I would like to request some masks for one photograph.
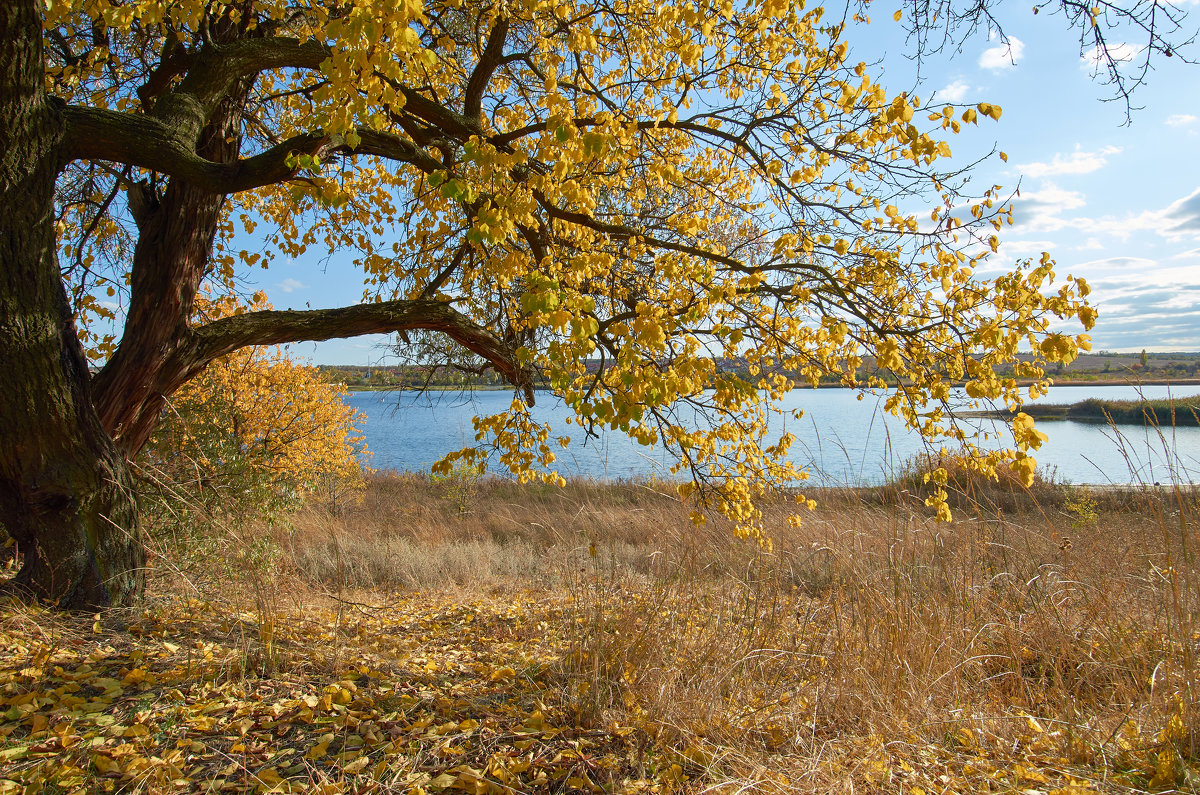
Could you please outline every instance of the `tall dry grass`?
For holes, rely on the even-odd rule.
[[[723,791],[895,791],[902,775],[942,791],[1026,789],[1085,786],[1114,791],[1195,789],[1200,716],[1200,585],[1196,560],[1200,495],[1187,486],[1092,490],[1042,480],[1032,488],[951,478],[956,517],[951,524],[936,523],[921,503],[920,478],[905,476],[879,489],[826,490],[798,529],[787,524],[788,501],[767,506],[770,548],[736,540],[720,520],[695,528],[681,503],[662,484],[573,481],[564,490],[469,477],[434,481],[418,475],[371,477],[362,504],[335,514],[315,506],[271,533],[283,561],[294,576],[322,590],[545,589],[569,609],[548,613],[553,630],[571,639],[561,676],[582,725],[637,727],[677,750],[681,775],[699,776]],[[927,771],[929,780],[894,772],[907,766]]]
[[[948,525],[932,521],[902,481],[877,490],[831,493],[799,529],[790,527],[776,510],[771,550],[735,544],[725,534],[669,577],[638,585],[602,571],[578,580],[577,643],[570,670],[581,712],[597,722],[624,720],[646,725],[682,750],[686,764],[735,768],[743,785],[765,770],[757,789],[829,791],[879,786],[894,743],[906,744],[914,756],[936,747],[950,779],[928,782],[944,789],[995,789],[999,760],[1012,760],[1017,748],[1034,748],[1031,758],[1053,759],[1066,782],[1160,790],[1196,788],[1200,593],[1195,556],[1200,502],[1194,489],[1179,487],[1092,491],[1041,481],[1032,492],[1010,483],[956,483],[957,520]]]
[[[312,581],[343,587],[377,589],[425,589],[443,587],[562,587],[571,581],[572,568],[581,565],[591,544],[601,544],[612,570],[648,576],[662,569],[659,547],[665,542],[682,550],[697,546],[677,500],[652,483],[610,484],[576,479],[562,489],[539,485],[521,486],[497,479],[435,480],[419,475],[380,474],[371,477],[361,505],[335,516],[317,507],[295,516],[289,530],[276,536],[297,570]]]

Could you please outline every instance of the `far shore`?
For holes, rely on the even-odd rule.
[[[1052,385],[1067,387],[1087,387],[1200,386],[1200,378],[1172,379],[1143,379],[1135,380],[1127,379],[1082,380],[1076,379],[1055,379]],[[479,391],[506,391],[512,389],[511,385],[479,384],[481,385],[440,385],[418,386],[396,385],[364,385],[346,386],[347,390],[351,392],[425,391],[434,392]],[[855,389],[859,387],[846,387],[839,383],[823,383],[814,388],[825,389]],[[793,390],[801,390],[814,389],[810,384],[796,385]],[[1021,379],[1018,386],[1027,387],[1034,382]],[[535,387],[535,391],[548,391],[548,387]],[[955,388],[961,389],[963,384],[956,384]]]

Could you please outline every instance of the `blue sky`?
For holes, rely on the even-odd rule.
[[[1177,58],[1157,60],[1148,81],[1133,97],[1136,109],[1127,125],[1124,103],[1109,101],[1111,89],[1092,77],[1092,63],[1080,57],[1077,38],[1057,15],[1033,13],[1029,4],[1009,4],[1000,15],[1010,46],[980,33],[958,50],[924,61],[916,93],[923,99],[998,103],[1004,111],[998,124],[988,120],[949,141],[963,161],[997,147],[1008,154],[1007,164],[993,157],[973,177],[980,190],[994,182],[1019,193],[1014,202],[1015,225],[1002,233],[1003,247],[990,266],[997,270],[1047,250],[1058,262],[1057,274],[1087,277],[1101,317],[1092,333],[1095,350],[1200,351],[1200,66],[1187,66]],[[277,308],[328,307],[358,302],[363,289],[359,273],[338,260],[313,257],[254,274]],[[846,34],[858,59],[881,62],[885,83],[892,92],[912,88],[917,68],[907,57],[902,25],[891,21],[891,10],[878,4],[872,25]],[[386,359],[386,336],[293,345],[294,352],[317,363],[374,364]],[[1185,0],[1193,27],[1200,22],[1200,0]],[[1112,40],[1119,52],[1136,53],[1135,43]]]
[[[1095,350],[1200,350],[1200,157],[1200,68],[1160,57],[1148,82],[1133,95],[1135,109],[1127,125],[1124,103],[1110,100],[1111,88],[1094,79],[1091,60],[1080,57],[1076,39],[1064,27],[1062,19],[1013,4],[1002,20],[1011,46],[980,36],[958,53],[924,66],[925,85],[944,99],[995,102],[1005,110],[999,123],[982,124],[965,148],[993,141],[1008,154],[1008,162],[990,161],[978,175],[1020,193],[1014,201],[1014,225],[1000,235],[1005,242],[993,263],[996,267],[1048,250],[1057,262],[1059,276],[1069,273],[1089,279],[1100,318],[1092,333]],[[1136,47],[1114,40],[1119,50],[1136,55]]]

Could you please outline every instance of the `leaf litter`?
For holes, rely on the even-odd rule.
[[[0,645],[8,650],[0,664],[0,793],[67,792],[462,792],[484,795],[530,792],[658,792],[672,789],[672,782],[650,780],[644,734],[616,725],[603,728],[571,726],[556,663],[563,652],[562,639],[547,630],[545,597],[528,596],[448,605],[415,594],[376,610],[311,609],[269,620],[207,601],[182,600],[149,610],[119,626],[112,617],[71,616],[9,602],[0,607]]]
[[[138,614],[71,615],[7,600],[0,607],[0,770],[0,795],[104,792],[375,793],[507,795],[522,793],[704,793],[848,791],[926,793],[1002,792],[1029,795],[1078,795],[1099,791],[1182,791],[1196,780],[1191,766],[1160,741],[1184,727],[1168,725],[1153,740],[1130,721],[1113,733],[1108,768],[1129,770],[1125,778],[1101,779],[1062,752],[1064,729],[1023,713],[992,710],[964,719],[933,742],[927,726],[846,727],[802,740],[786,719],[813,695],[800,691],[729,713],[752,721],[732,728],[761,739],[763,754],[744,754],[716,734],[682,733],[641,709],[631,685],[623,694],[626,710],[580,710],[572,641],[584,617],[568,595],[535,592],[466,599],[416,592],[377,606],[340,602],[271,611],[185,597],[166,600]],[[626,594],[604,612],[650,615]]]

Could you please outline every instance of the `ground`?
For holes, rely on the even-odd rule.
[[[406,793],[763,792],[1050,793],[1196,791],[1196,605],[1194,495],[1157,493],[1121,497],[1068,489],[1039,513],[964,516],[945,526],[885,495],[827,494],[799,530],[780,531],[771,550],[733,543],[722,527],[690,528],[684,508],[649,484],[573,484],[564,492],[491,483],[433,484],[418,478],[378,478],[359,509],[339,516],[313,508],[285,527],[262,530],[279,554],[260,565],[228,546],[229,565],[199,571],[159,555],[149,603],[137,611],[73,616],[7,600],[0,609],[0,792],[353,792]]]

